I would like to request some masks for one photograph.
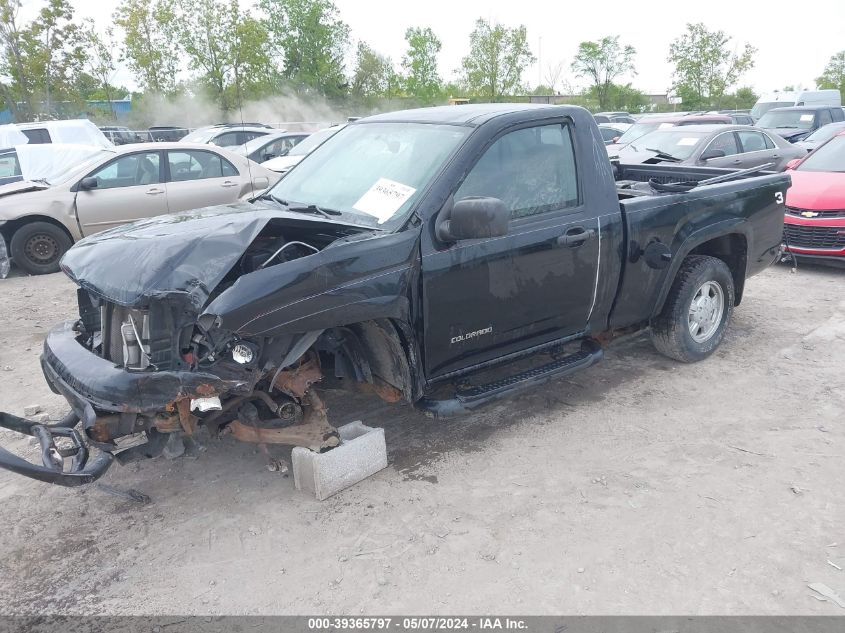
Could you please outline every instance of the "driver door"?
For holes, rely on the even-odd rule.
[[[77,217],[84,236],[137,220],[168,213],[166,189],[163,183],[161,152],[148,151],[128,154],[115,159],[98,168],[87,176],[97,179],[97,187],[87,190],[79,189],[76,194]]]
[[[580,194],[571,131],[568,123],[545,123],[506,132],[489,146],[453,193],[453,200],[476,196],[500,198],[511,212],[507,236],[460,241],[452,244],[437,244],[422,256],[425,364],[429,380],[547,342],[584,332],[593,305],[599,254],[600,235],[597,214],[588,210]]]

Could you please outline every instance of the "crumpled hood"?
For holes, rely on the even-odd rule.
[[[48,189],[50,187],[44,183],[35,182],[24,180],[10,183],[0,186],[0,197],[4,197],[10,195],[32,191]]]
[[[191,305],[198,309],[204,304],[210,294],[237,262],[254,239],[271,220],[288,217],[299,222],[312,220],[309,216],[284,212],[274,207],[245,202],[205,208],[143,220],[99,233],[80,241],[66,253],[61,262],[62,269],[83,288],[108,300],[124,306],[144,306],[150,298],[177,294],[186,295]],[[326,224],[329,220],[314,217],[315,225]]]

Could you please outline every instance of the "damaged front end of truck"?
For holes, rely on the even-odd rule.
[[[72,487],[98,479],[113,462],[155,456],[204,426],[214,435],[229,433],[238,440],[259,444],[268,457],[267,444],[301,446],[320,452],[338,445],[339,437],[314,386],[329,372],[389,401],[415,401],[422,392],[421,377],[414,375],[416,346],[409,312],[417,273],[415,258],[418,236],[414,231],[392,233],[318,214],[282,210],[258,203],[203,209],[145,221],[105,232],[79,242],[63,259],[62,270],[78,284],[79,317],[53,328],[45,342],[40,364],[50,388],[65,397],[72,411],[58,425],[46,426],[3,412],[0,426],[38,438],[43,465],[34,464],[0,448],[0,467],[38,480]]]

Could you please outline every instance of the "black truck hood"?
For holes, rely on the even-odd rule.
[[[350,226],[346,223],[315,216],[286,212],[270,206],[245,202],[200,209],[143,220],[99,233],[80,241],[66,253],[61,263],[63,271],[86,290],[120,305],[138,307],[146,305],[150,299],[182,294],[196,310],[202,307],[212,291],[240,259],[249,245],[269,222],[313,223],[315,231],[327,225]]]

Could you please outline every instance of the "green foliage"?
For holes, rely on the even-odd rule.
[[[550,96],[555,94],[555,90],[550,86],[540,84],[531,90],[530,93],[531,95],[544,96]]]
[[[578,51],[571,66],[576,75],[589,79],[592,83],[591,89],[593,94],[599,103],[599,109],[608,110],[613,108],[610,102],[612,89],[615,79],[624,74],[629,73],[635,74],[633,59],[636,53],[635,49],[631,46],[620,46],[619,41],[619,36],[607,36],[598,41],[586,41],[579,44]]]
[[[819,89],[838,89],[841,94],[845,94],[845,49],[832,56],[825,67],[821,76],[815,79]]]
[[[169,0],[122,0],[113,15],[113,20],[124,32],[124,46],[121,59],[125,62],[145,92],[167,95],[175,93],[177,89],[176,77],[180,59],[180,51],[173,37],[172,28],[175,22],[174,8]]]
[[[591,101],[597,104],[597,110],[610,111],[625,111],[633,113],[644,112],[650,103],[649,99],[644,93],[632,87],[630,83],[623,85],[612,83],[606,86],[591,86],[586,92],[584,96]]]
[[[481,96],[492,101],[496,101],[505,95],[523,91],[522,75],[526,68],[536,60],[527,44],[527,35],[525,27],[508,28],[498,24],[493,25],[489,22],[480,18],[470,36],[470,52],[462,61],[463,80],[470,94]]]
[[[380,97],[389,97],[391,91],[395,89],[398,82],[390,60],[386,57],[379,54],[363,41],[357,44],[356,55],[356,62],[350,88],[351,95],[360,100],[370,100]]]
[[[738,54],[732,53],[729,44],[731,38],[722,31],[709,31],[703,23],[687,24],[687,32],[671,43],[668,61],[675,64],[673,90],[682,100],[684,109],[705,109],[721,107],[727,90],[736,83],[741,76],[754,65],[753,57],[757,50],[749,44],[745,44],[742,52]]]
[[[402,67],[405,74],[403,80],[405,93],[426,104],[433,103],[442,98],[443,90],[443,83],[438,73],[437,66],[437,58],[442,46],[441,42],[430,28],[413,27],[406,30],[405,37],[408,46],[407,51],[402,61]]]
[[[225,112],[233,110],[241,103],[244,91],[253,96],[269,86],[272,80],[269,50],[268,33],[260,22],[241,11],[237,0],[176,0],[174,7],[175,17],[173,33],[187,57],[189,68],[198,73],[195,83]]]
[[[258,5],[266,15],[264,25],[270,35],[271,43],[279,50],[284,61],[282,76],[298,88],[313,91],[331,98],[339,98],[347,92],[347,82],[344,72],[344,58],[349,42],[349,28],[338,16],[338,10],[331,0],[259,0]]]
[[[0,85],[4,99],[16,118],[30,118],[34,116],[56,116],[64,102],[78,100],[75,86],[87,60],[87,53],[80,26],[73,21],[73,11],[67,0],[48,0],[31,23],[22,25],[17,18],[21,4],[18,0],[0,0],[0,44],[3,53],[0,62],[0,72],[7,80]]]
[[[756,103],[759,97],[751,87],[739,87],[732,95],[728,95],[725,101],[725,106],[729,108],[738,109],[751,109]]]

